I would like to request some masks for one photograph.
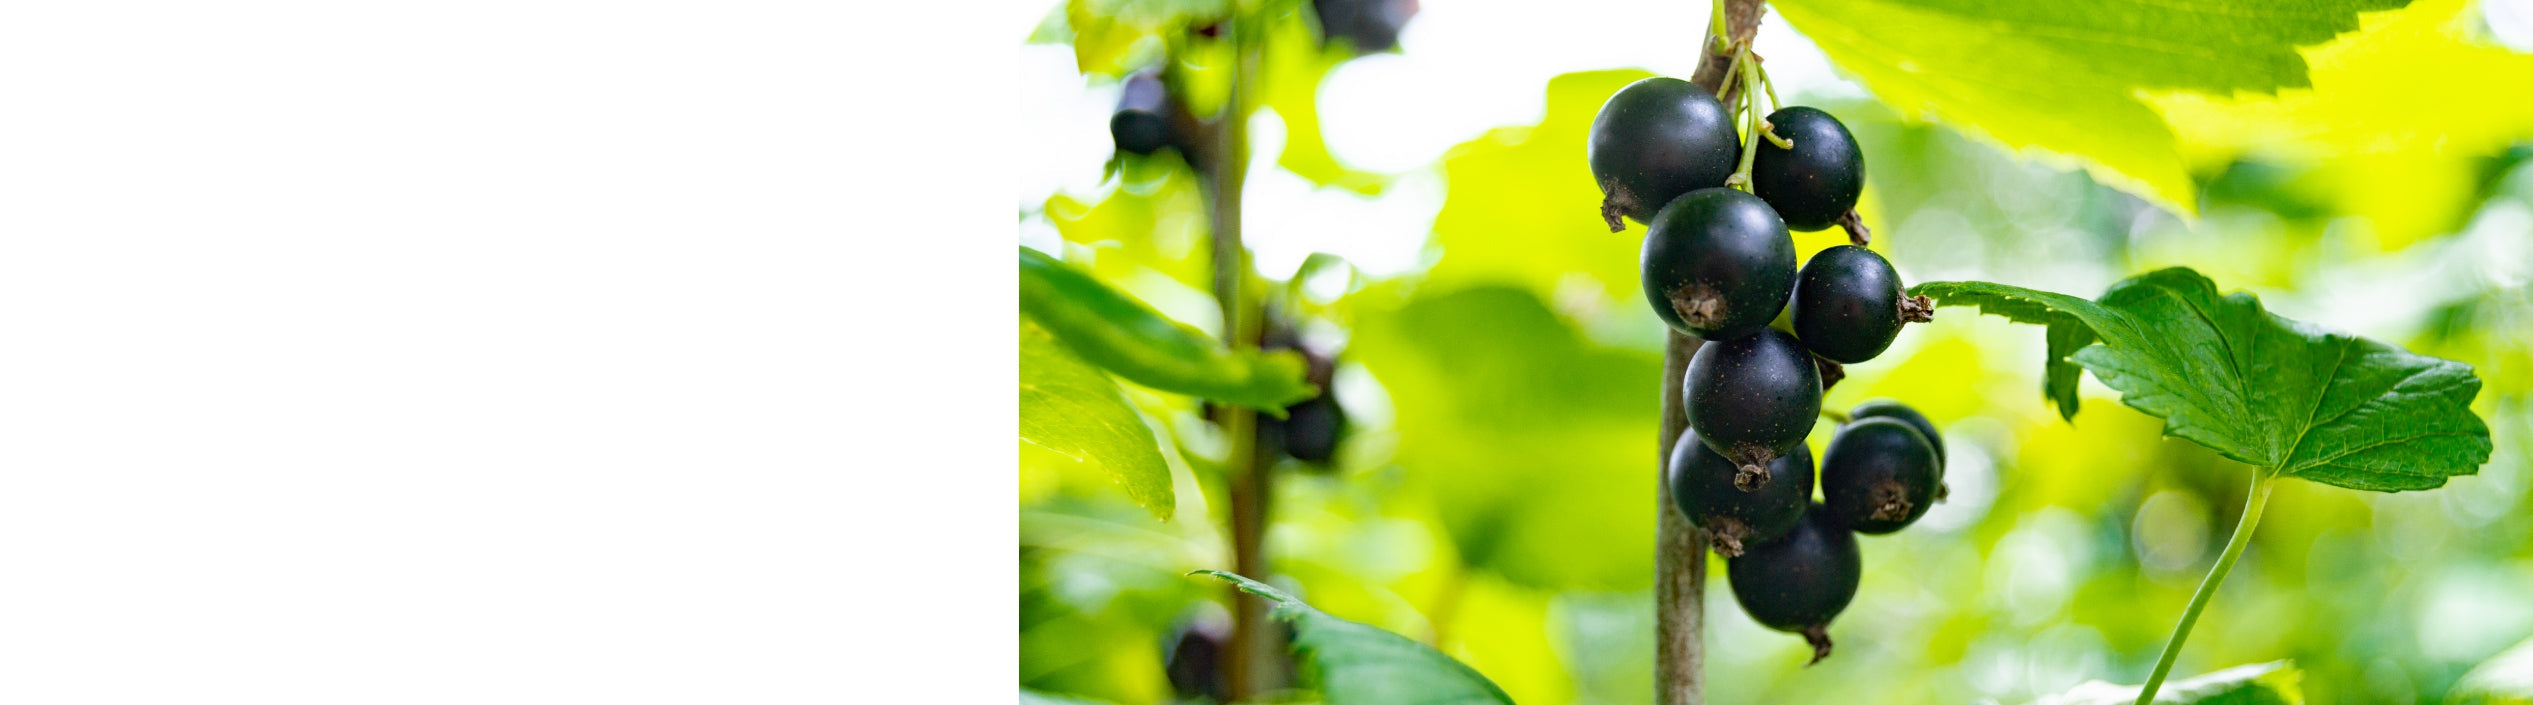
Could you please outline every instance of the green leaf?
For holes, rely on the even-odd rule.
[[[2153,702],[2174,705],[2301,705],[2304,701],[2301,685],[2301,672],[2284,661],[2240,666],[2187,679],[2168,682],[2158,692]],[[2117,685],[2101,681],[2088,681],[2062,694],[2042,697],[2033,705],[2127,705],[2136,701],[2140,685]]]
[[[2004,317],[2015,322],[2046,326],[2049,347],[2045,370],[2044,396],[2059,409],[2062,417],[2071,421],[2079,408],[2078,387],[2080,369],[2071,358],[2079,350],[2093,343],[2097,337],[2079,311],[2096,318],[2115,315],[2086,300],[2071,296],[1987,282],[1968,281],[1964,282],[1928,282],[1912,288],[1911,293],[1933,297],[1943,306],[1975,306],[1983,313]]]
[[[1069,0],[1065,5],[1065,20],[1071,32],[1079,71],[1087,74],[1122,75],[1157,58],[1167,37],[1184,31],[1194,24],[1227,18],[1233,6],[1231,0]]]
[[[1654,512],[1610,511],[1611,507],[1654,506],[1656,489],[1643,475],[1657,432],[1660,393],[1661,357],[1656,351],[1607,346],[1592,340],[1531,292],[1505,285],[1451,289],[1424,282],[1397,308],[1360,310],[1348,351],[1389,393],[1399,440],[1394,460],[1404,471],[1404,488],[1428,498],[1460,561],[1526,587],[1548,590],[1623,590],[1638,587],[1653,568]]]
[[[2019,322],[2048,324],[2052,330],[2052,365],[2060,364],[2061,338],[2079,340],[2078,326],[2100,342],[2074,351],[2068,358],[2122,394],[2122,403],[2166,420],[2165,433],[2204,445],[2227,457],[2283,475],[2360,490],[2397,491],[2440,487],[2449,476],[2472,474],[2493,452],[2486,424],[2468,408],[2481,383],[2468,364],[2418,355],[2371,339],[2326,331],[2266,312],[2251,293],[2220,295],[2211,281],[2189,269],[2171,267],[2115,283],[2098,302],[1984,282],[1933,282],[1913,289],[1946,305],[1972,305]]]
[[[1335,158],[1327,145],[1321,129],[1317,103],[1320,86],[1329,72],[1354,56],[1351,50],[1340,46],[1322,46],[1317,31],[1298,8],[1273,17],[1267,26],[1259,63],[1258,99],[1264,108],[1272,109],[1285,128],[1284,144],[1276,162],[1281,167],[1317,185],[1338,187],[1367,196],[1377,196],[1392,180],[1391,176],[1349,167]]]
[[[1314,676],[1316,683],[1330,705],[1414,703],[1424,705],[1496,703],[1509,705],[1512,701],[1498,686],[1470,667],[1419,642],[1360,623],[1333,617],[1270,585],[1235,574],[1211,569],[1190,572],[1214,577],[1274,603],[1272,616],[1295,627],[1293,649]]]
[[[1073,355],[1046,330],[1024,321],[1019,329],[1019,434],[1022,439],[1078,461],[1096,462],[1110,472],[1132,500],[1151,511],[1158,520],[1167,521],[1174,511],[1174,497],[1170,472],[1152,432],[1108,376]]]
[[[1289,351],[1232,351],[1203,333],[1168,319],[1141,302],[1041,252],[1025,247],[1019,248],[1021,308],[1024,314],[1057,336],[1080,357],[1120,377],[1151,388],[1255,408],[1282,419],[1284,406],[1313,397],[1318,391],[1304,379],[1306,364],[1299,354]]]
[[[1784,17],[1887,104],[1906,114],[1933,117],[2016,149],[2034,149],[2076,158],[2099,179],[2181,213],[2194,212],[2195,196],[2172,126],[2139,96],[2147,90],[2183,90],[2223,95],[2310,86],[2308,68],[2298,49],[2358,28],[2358,12],[2401,7],[2408,0],[2194,0],[2104,0],[2082,3],[2040,3],[2017,0],[1783,0],[1773,3]]]
[[[2533,705],[2533,638],[2513,646],[2475,667],[2461,677],[2447,695],[2446,702],[2452,705]]]
[[[1111,705],[1104,701],[1098,701],[1025,689],[1019,689],[1018,705]]]

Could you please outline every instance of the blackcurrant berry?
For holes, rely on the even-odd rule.
[[[1287,407],[1287,418],[1279,421],[1265,416],[1260,417],[1262,423],[1268,424],[1280,437],[1285,452],[1294,458],[1323,467],[1333,458],[1346,421],[1343,411],[1334,398],[1332,385],[1334,361],[1330,355],[1303,347],[1302,351],[1309,364],[1306,379],[1322,391],[1319,395]]]
[[[1222,669],[1223,655],[1228,638],[1228,629],[1217,620],[1183,619],[1167,640],[1164,669],[1173,689],[1181,698],[1220,701],[1226,697],[1226,683]]]
[[[1123,83],[1119,105],[1110,122],[1110,128],[1117,152],[1148,155],[1170,144],[1169,99],[1166,87],[1158,75],[1152,72],[1141,72],[1129,76]]]
[[[1641,276],[1645,294],[1659,317],[1676,330],[1710,340],[1740,338],[1763,328],[1784,309],[1796,284],[1795,253],[1790,235],[1764,202],[1746,193],[1721,187],[1698,190],[1676,198],[1651,220],[1641,255]]]
[[[1855,536],[1846,529],[1825,520],[1819,504],[1813,504],[1790,532],[1773,541],[1750,546],[1740,557],[1728,559],[1728,578],[1738,603],[1756,621],[1770,628],[1802,635],[1814,649],[1813,664],[1830,655],[1833,645],[1826,631],[1828,624],[1845,608],[1856,594],[1861,578],[1861,556]]]
[[[1814,483],[1813,461],[1807,447],[1798,443],[1794,450],[1769,464],[1770,474],[1775,479],[1756,491],[1743,491],[1734,484],[1740,468],[1704,446],[1693,430],[1684,432],[1670,454],[1666,473],[1672,500],[1686,518],[1709,533],[1717,552],[1727,557],[1741,556],[1746,546],[1773,540],[1792,529],[1810,502]]]
[[[1940,433],[1929,419],[1913,408],[1894,400],[1878,399],[1859,404],[1850,410],[1849,417],[1851,422],[1868,418],[1885,417],[1896,419],[1908,424],[1911,428],[1920,432],[1929,443],[1934,451],[1939,468],[1944,465],[1946,454],[1944,442]]]
[[[1803,266],[1794,289],[1791,321],[1795,333],[1812,352],[1832,361],[1849,364],[1868,361],[1887,349],[1905,322],[1931,320],[1931,301],[1905,295],[1897,272],[1881,255],[1856,245],[1837,245],[1818,252]]]
[[[1827,520],[1864,534],[1886,534],[1895,532],[1923,516],[1937,497],[1942,478],[1942,469],[1931,444],[1905,421],[1885,416],[1857,420],[1836,433],[1821,459],[1820,480]]]
[[[1324,39],[1344,38],[1350,41],[1359,53],[1373,53],[1386,51],[1394,47],[1405,22],[1419,10],[1417,0],[1313,0],[1312,4],[1319,21]]]
[[[1623,229],[1622,215],[1645,223],[1674,198],[1697,189],[1722,186],[1738,166],[1740,143],[1729,112],[1712,94],[1694,84],[1674,78],[1654,77],[1633,82],[1613,95],[1601,109],[1589,132],[1587,155],[1595,179],[1606,196],[1601,214],[1614,233]]]
[[[1779,109],[1767,118],[1773,133],[1790,141],[1791,148],[1782,148],[1762,139],[1752,164],[1751,181],[1754,192],[1774,206],[1791,229],[1812,232],[1829,227],[1855,206],[1860,195],[1864,177],[1863,155],[1852,135],[1832,115],[1814,108],[1797,106]]]
[[[1684,404],[1689,423],[1706,446],[1740,466],[1735,485],[1747,491],[1763,488],[1772,476],[1766,466],[1799,447],[1817,419],[1821,402],[1820,377],[1812,359],[1792,336],[1768,327],[1751,336],[1703,344],[1691,359],[1684,376]]]

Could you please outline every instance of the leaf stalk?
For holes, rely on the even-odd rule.
[[[2244,511],[2227,546],[2218,558],[2190,601],[2162,652],[2157,665],[2141,689],[2136,705],[2149,705],[2168,676],[2187,637],[2218,587],[2244,552],[2259,521],[2268,498],[2277,481],[2276,475],[2269,470],[2261,469],[2255,471]]]

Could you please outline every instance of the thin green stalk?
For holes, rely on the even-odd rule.
[[[2265,504],[2276,481],[2274,476],[2269,470],[2256,470],[2244,511],[2231,539],[2190,601],[2161,655],[2157,665],[2141,689],[2136,705],[2149,705],[2168,675],[2186,638],[2217,588],[2243,553],[2260,519]]]
[[[1719,44],[1728,46],[1729,41],[1726,5],[1726,0],[1714,0],[1712,4],[1712,15],[1709,27],[1712,40]]]
[[[1740,188],[1746,192],[1750,190],[1750,177],[1763,128],[1764,121],[1757,111],[1755,91],[1748,89],[1758,83],[1756,62],[1748,58],[1748,47],[1743,47],[1734,62],[1740,67],[1743,89],[1740,96],[1746,117],[1744,121],[1746,141],[1737,170],[1727,181],[1727,185]]]

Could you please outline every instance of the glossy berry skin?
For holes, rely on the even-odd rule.
[[[1167,89],[1158,75],[1150,72],[1132,74],[1123,82],[1119,106],[1109,122],[1115,148],[1118,152],[1148,155],[1170,144],[1169,110]]]
[[[1904,421],[1884,416],[1854,421],[1836,434],[1822,457],[1820,480],[1826,520],[1862,534],[1886,534],[1895,532],[1923,516],[1936,500],[1942,480],[1941,466],[1932,447],[1925,437]]]
[[[1790,234],[1764,202],[1744,192],[1721,187],[1698,190],[1676,198],[1651,220],[1640,259],[1643,288],[1656,313],[1675,330],[1711,341],[1745,337],[1767,326],[1785,307],[1797,283],[1796,258]]]
[[[1896,401],[1885,399],[1877,399],[1860,404],[1850,409],[1849,418],[1851,422],[1869,418],[1886,417],[1900,420],[1919,432],[1930,444],[1935,454],[1939,469],[1944,465],[1946,453],[1941,434],[1927,417],[1911,407]]]
[[[1747,492],[1765,487],[1773,474],[1766,467],[1799,446],[1818,418],[1822,393],[1818,368],[1794,337],[1768,327],[1750,336],[1702,345],[1691,359],[1684,375],[1684,404],[1689,423],[1707,447],[1742,467],[1735,483]]]
[[[1879,254],[1855,245],[1837,245],[1818,252],[1800,270],[1790,304],[1794,332],[1815,355],[1844,364],[1860,363],[1876,357],[1891,345],[1904,323],[1902,311],[1903,291],[1897,271]]]
[[[1767,118],[1773,133],[1791,142],[1790,150],[1763,139],[1753,160],[1752,190],[1778,210],[1791,229],[1814,232],[1832,226],[1855,205],[1861,193],[1864,176],[1863,154],[1854,138],[1841,123],[1827,113],[1810,107],[1795,106],[1777,110]]]
[[[1793,451],[1769,464],[1772,481],[1756,491],[1743,491],[1734,484],[1739,467],[1703,445],[1692,430],[1682,433],[1667,462],[1667,481],[1673,503],[1691,523],[1707,530],[1718,553],[1727,557],[1741,556],[1747,546],[1770,541],[1792,530],[1809,503],[1814,485],[1813,459],[1806,446],[1798,444]]]
[[[1739,557],[1728,559],[1728,578],[1737,601],[1755,621],[1776,630],[1803,635],[1814,648],[1813,664],[1831,654],[1832,644],[1826,632],[1827,625],[1848,605],[1856,593],[1861,579],[1861,556],[1854,534],[1824,519],[1820,505],[1814,503],[1790,532],[1774,541],[1751,546]]]
[[[1677,78],[1655,77],[1635,81],[1617,92],[1604,104],[1590,129],[1586,151],[1595,181],[1606,195],[1602,214],[1614,233],[1624,228],[1620,215],[1645,223],[1674,198],[1698,189],[1722,186],[1739,165],[1740,143],[1729,113],[1713,95],[1695,85]]]

